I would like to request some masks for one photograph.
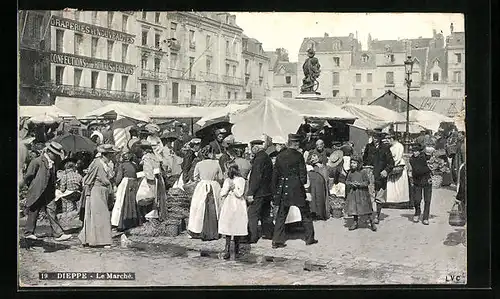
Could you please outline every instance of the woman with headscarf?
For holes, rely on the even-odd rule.
[[[197,184],[194,191],[191,202],[188,226],[188,232],[192,238],[197,238],[206,241],[215,240],[219,238],[218,225],[218,218],[221,205],[220,198],[221,187],[219,182],[224,179],[222,171],[218,161],[212,151],[210,145],[201,150],[200,155],[203,160],[195,164],[193,178]]]
[[[88,173],[83,179],[83,190],[81,199],[82,201],[81,207],[82,209],[80,217],[84,216],[83,219],[83,228],[78,236],[83,246],[101,246],[110,247],[112,243],[111,223],[108,205],[108,199],[112,191],[112,183],[111,185],[112,172],[109,166],[109,162],[117,151],[112,144],[105,144],[98,147],[99,156],[95,158],[88,168]]]
[[[387,137],[390,143],[390,149],[394,162],[394,167],[388,176],[387,185],[387,203],[396,203],[407,202],[410,200],[409,191],[409,186],[408,173],[406,163],[404,157],[404,146],[400,142],[395,139],[393,135],[390,135]]]
[[[141,225],[140,216],[136,201],[136,195],[138,187],[137,176],[137,166],[133,161],[133,153],[124,153],[122,156],[122,162],[118,167],[115,181],[117,185],[116,196],[116,200],[112,211],[111,220],[112,226],[116,227],[118,231],[123,231]]]
[[[321,161],[321,156],[317,153],[313,152],[310,158],[310,169],[308,169],[308,174],[310,181],[309,190],[307,192],[311,194],[312,200],[310,206],[313,219],[318,220],[327,220],[329,217],[329,204],[328,200],[329,192],[329,172],[326,166]]]

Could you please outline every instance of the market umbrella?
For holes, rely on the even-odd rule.
[[[214,134],[215,130],[219,129],[224,128],[229,131],[231,130],[232,124],[228,121],[222,121],[205,126],[199,129],[195,132],[195,136],[199,138],[206,138],[215,137]]]
[[[57,142],[62,145],[65,152],[70,152],[74,153],[79,152],[94,152],[97,146],[92,140],[86,137],[80,135],[72,134],[67,134],[58,136],[53,139],[53,141]]]
[[[58,118],[45,113],[46,114],[42,114],[34,116],[29,119],[29,122],[36,124],[52,124],[57,123],[61,121],[62,120]]]

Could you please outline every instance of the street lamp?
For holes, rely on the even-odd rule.
[[[404,63],[405,67],[405,75],[406,73],[405,81],[407,88],[407,100],[406,121],[406,128],[405,145],[405,149],[408,154],[409,151],[409,142],[410,144],[409,135],[409,127],[410,119],[409,121],[410,100],[410,94],[411,82],[412,82],[411,78],[413,66],[413,61],[411,56],[407,56],[407,58]]]

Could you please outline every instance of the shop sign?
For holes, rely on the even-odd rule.
[[[82,68],[86,68],[100,70],[108,72],[114,72],[126,74],[131,75],[134,73],[135,67],[134,65],[125,64],[111,61],[92,58],[63,53],[50,53],[50,61],[51,63],[67,65]]]

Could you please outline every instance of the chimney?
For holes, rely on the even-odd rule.
[[[354,34],[352,33],[350,33],[349,36],[350,39],[353,39],[354,38]]]
[[[368,50],[372,49],[371,48],[372,38],[370,33],[369,32],[367,41],[368,45]]]
[[[324,34],[324,38],[328,38],[329,36],[329,34],[325,32]]]
[[[454,27],[452,22],[450,25],[450,33],[453,33]]]
[[[437,33],[436,29],[433,29],[433,38],[436,38],[437,34]]]

